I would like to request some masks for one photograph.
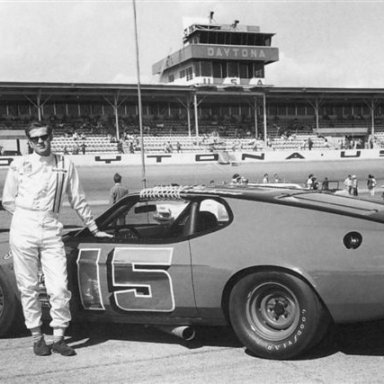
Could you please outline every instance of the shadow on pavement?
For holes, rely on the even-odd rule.
[[[384,356],[384,321],[375,321],[366,323],[343,325],[337,333],[335,331],[335,339],[340,351],[346,354],[351,355],[382,356]]]
[[[83,323],[72,323],[66,333],[66,340],[74,349],[80,349],[102,344],[111,340],[145,343],[176,344],[192,350],[209,346],[229,348],[243,348],[243,347],[230,327],[196,326],[196,337],[190,341],[186,341],[174,335],[165,332],[153,326],[149,326],[133,324],[95,323],[81,322]],[[367,356],[384,356],[384,320],[369,322],[334,326],[329,331],[326,337],[316,346],[294,360],[311,360],[330,356],[337,353],[348,355]],[[7,335],[7,338],[20,338],[31,337],[29,332],[24,328]],[[53,330],[45,323],[42,330],[49,338]],[[257,357],[246,349],[245,353],[250,356]]]
[[[67,333],[69,343],[76,349],[84,348],[106,342],[110,340],[126,340],[132,342],[143,342],[171,344],[179,344],[188,349],[196,349],[208,346],[242,348],[241,344],[236,337],[230,327],[195,327],[196,333],[195,339],[187,341],[150,326],[126,324],[101,324],[84,323],[71,325]],[[384,356],[384,321],[371,322],[336,326],[330,329],[324,340],[296,360],[310,360],[329,356],[340,352],[349,355]],[[254,356],[251,352],[246,351],[247,355]]]
[[[71,344],[73,348],[78,349],[100,344],[111,340],[115,340],[135,342],[145,342],[183,345],[187,349],[195,349],[207,346],[217,346],[238,348],[242,347],[231,329],[227,327],[195,327],[196,332],[196,336],[193,340],[187,341],[174,335],[169,334],[153,326],[148,326],[132,324],[117,324],[109,323],[105,324],[85,323],[73,323],[66,333],[67,336],[66,341]]]
[[[348,355],[373,356],[384,356],[384,321],[376,321],[360,323],[339,325],[332,327],[323,341],[313,348],[306,354],[301,359],[314,359],[329,356],[339,352]]]

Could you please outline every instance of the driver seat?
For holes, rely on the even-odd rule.
[[[201,232],[206,231],[210,229],[212,229],[218,226],[218,221],[216,217],[213,213],[206,211],[200,211],[197,216],[195,231],[196,232]]]

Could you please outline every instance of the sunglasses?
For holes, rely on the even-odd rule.
[[[43,141],[47,141],[50,137],[49,133],[44,135],[32,137],[29,137],[29,140],[34,143],[38,143],[40,139]]]

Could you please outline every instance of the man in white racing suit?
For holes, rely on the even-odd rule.
[[[9,168],[4,187],[2,201],[4,208],[13,215],[10,230],[10,246],[13,257],[16,279],[21,298],[26,327],[31,330],[34,343],[33,348],[36,355],[43,356],[51,354],[51,351],[67,356],[76,354],[73,349],[64,342],[64,333],[71,319],[69,304],[71,293],[67,287],[67,274],[66,257],[61,235],[63,226],[58,220],[60,208],[65,192],[71,205],[95,237],[110,237],[111,235],[99,231],[80,185],[77,171],[70,159],[51,153],[52,128],[33,122],[25,131],[34,153],[14,159]],[[45,283],[51,306],[50,313],[52,320],[50,325],[53,329],[53,342],[51,346],[47,345],[42,334],[41,305],[38,299],[39,280],[38,275],[40,264],[44,275]]]

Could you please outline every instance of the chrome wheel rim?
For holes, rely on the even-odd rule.
[[[272,341],[278,341],[283,340],[292,335],[295,331],[299,323],[300,317],[300,307],[298,299],[294,293],[284,285],[274,282],[267,282],[257,286],[248,294],[246,304],[246,313],[247,319],[253,331],[265,339]]]

